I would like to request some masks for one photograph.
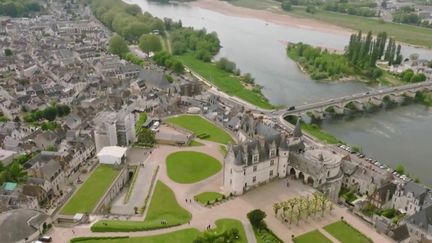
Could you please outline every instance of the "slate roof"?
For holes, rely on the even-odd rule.
[[[432,205],[429,206],[423,209],[418,212],[407,218],[406,222],[409,224],[415,225],[419,228],[425,231],[430,231],[432,226]]]
[[[8,243],[21,241],[38,231],[40,225],[44,223],[48,219],[48,215],[38,211],[29,209],[17,209],[7,211],[0,214],[0,242],[4,243]]]

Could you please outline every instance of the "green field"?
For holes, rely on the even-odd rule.
[[[333,242],[326,237],[318,230],[314,230],[294,238],[294,243],[331,243]]]
[[[187,223],[192,218],[191,214],[179,205],[172,190],[162,182],[158,181],[155,188],[148,210],[147,214],[144,221],[133,221],[111,220],[103,220],[99,221],[90,228],[94,232],[120,232],[141,231],[169,227]],[[167,224],[160,224],[164,219]]]
[[[183,64],[216,86],[220,90],[230,95],[238,97],[252,104],[265,109],[272,109],[273,107],[265,97],[261,94],[245,88],[239,78],[234,76],[231,74],[216,67],[216,65],[212,63],[207,63],[196,59],[193,55],[189,54],[185,54],[177,57]]]
[[[68,215],[72,215],[78,213],[91,213],[96,205],[117,176],[119,171],[108,165],[104,165],[100,164],[95,170],[78,190],[67,203],[62,210],[60,214]]]
[[[195,140],[192,140],[189,146],[194,147],[202,146],[205,145]]]
[[[345,14],[318,9],[316,13],[312,14],[306,12],[304,6],[293,6],[292,10],[288,12],[281,10],[279,2],[272,0],[234,0],[229,2],[237,6],[254,9],[266,9],[277,14],[284,14],[296,17],[313,19],[357,31],[361,30],[364,34],[371,30],[375,34],[385,31],[390,36],[394,37],[397,40],[409,44],[428,47],[428,48],[432,48],[432,29],[410,25],[385,22],[385,23],[375,18],[370,18]]]
[[[185,229],[176,231],[169,233],[159,235],[143,237],[132,237],[113,239],[107,238],[95,239],[87,238],[75,239],[70,242],[73,243],[106,243],[164,243],[170,243],[174,242],[179,243],[191,243],[201,233],[196,229],[191,228],[189,229]]]
[[[179,116],[173,117],[167,119],[167,122],[179,126],[188,130],[192,132],[197,135],[205,133],[209,135],[209,137],[205,139],[211,141],[224,144],[232,143],[233,140],[230,135],[222,129],[213,124],[205,119],[199,116],[187,115],[183,115]]]
[[[344,221],[338,221],[336,222],[328,225],[324,227],[325,230],[342,243],[368,243],[373,242],[363,234]]]
[[[220,171],[222,167],[220,162],[214,158],[203,153],[190,151],[179,151],[181,152],[176,152],[169,155],[166,160],[168,177],[172,180],[178,183],[182,183],[186,184],[195,183],[199,181],[203,180],[215,174]]]
[[[203,205],[207,205],[207,202],[211,203],[217,199],[221,199],[223,196],[224,195],[217,192],[204,192],[199,194],[195,196],[194,195],[194,199]]]

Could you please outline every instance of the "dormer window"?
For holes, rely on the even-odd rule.
[[[253,158],[253,162],[256,163],[258,162],[258,155],[254,155]]]
[[[276,156],[276,150],[272,149],[271,151],[270,149],[270,157],[272,157]]]

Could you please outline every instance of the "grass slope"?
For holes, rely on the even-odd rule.
[[[218,160],[214,158],[203,153],[190,151],[179,151],[181,152],[176,152],[169,155],[166,160],[167,168],[167,173],[170,179],[178,183],[182,183],[186,184],[193,183],[203,180],[215,174],[221,170],[221,165]]]
[[[293,239],[294,243],[331,243],[333,242],[326,237],[320,232],[318,230],[314,230],[299,236]]]
[[[273,107],[265,97],[261,94],[245,88],[239,78],[234,76],[231,74],[216,67],[216,65],[212,63],[207,63],[196,59],[190,54],[184,54],[186,55],[177,56],[180,61],[191,69],[216,86],[222,91],[230,95],[238,97],[252,104],[265,109],[272,109]]]
[[[172,190],[162,182],[158,180],[149,206],[146,217],[144,221],[133,221],[111,220],[103,220],[99,221],[90,228],[94,232],[120,232],[141,231],[162,228],[180,225],[188,222],[192,218],[191,214],[179,205]],[[160,221],[165,220],[167,224],[162,225]]]
[[[158,235],[143,237],[132,237],[115,239],[105,238],[99,239],[83,238],[70,241],[78,243],[78,242],[87,243],[143,243],[170,243],[174,242],[179,243],[191,243],[201,233],[196,229],[191,228],[189,229],[185,229],[176,231],[169,233]]]
[[[203,205],[206,205],[208,201],[210,203],[216,200],[217,199],[221,199],[223,195],[217,192],[204,192],[199,194],[195,196],[194,195],[194,199]]]
[[[119,171],[108,165],[102,165],[101,163],[78,190],[67,203],[62,210],[60,214],[71,215],[78,213],[84,213],[86,212],[91,213],[93,209],[117,176]]]
[[[205,133],[210,136],[204,140],[207,140],[224,144],[232,143],[234,141],[229,134],[220,128],[203,118],[199,116],[187,115],[182,115],[180,116],[172,117],[167,119],[167,123],[168,122],[186,129],[198,135],[199,134]]]
[[[324,227],[325,230],[342,243],[366,243],[373,242],[363,234],[353,227],[344,221],[338,221],[336,222],[328,225]]]
[[[235,240],[233,243],[248,243],[245,231],[243,225],[239,220],[233,219],[220,219],[215,222],[217,228],[210,231],[210,232],[219,233],[229,229],[236,228],[239,232],[239,239]]]

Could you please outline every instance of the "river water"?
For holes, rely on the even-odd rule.
[[[303,28],[267,23],[258,19],[229,16],[213,11],[187,5],[162,5],[154,3],[149,3],[145,0],[127,0],[126,2],[138,4],[143,10],[161,18],[167,17],[176,20],[181,20],[184,26],[191,26],[195,28],[205,28],[209,31],[216,31],[221,41],[222,49],[216,58],[225,57],[235,62],[242,72],[249,72],[256,78],[256,82],[264,87],[263,93],[273,104],[298,105],[366,91],[373,88],[356,81],[330,84],[330,83],[313,81],[306,75],[300,71],[295,63],[286,56],[285,46],[287,41],[292,42],[301,42],[336,49],[342,50],[349,39],[349,34],[329,33]],[[432,130],[429,126],[432,122],[432,111],[421,105],[410,105],[393,109],[389,111],[363,115],[354,119],[327,120],[323,122],[322,127],[347,143],[357,145],[363,148],[363,152],[394,167],[397,163],[404,163],[410,173],[421,178],[426,184],[432,184],[432,178],[429,174],[432,170],[431,162],[432,158]],[[421,58],[432,59],[432,50],[419,49],[407,46],[403,46],[403,54],[407,56],[412,53],[419,53]]]

